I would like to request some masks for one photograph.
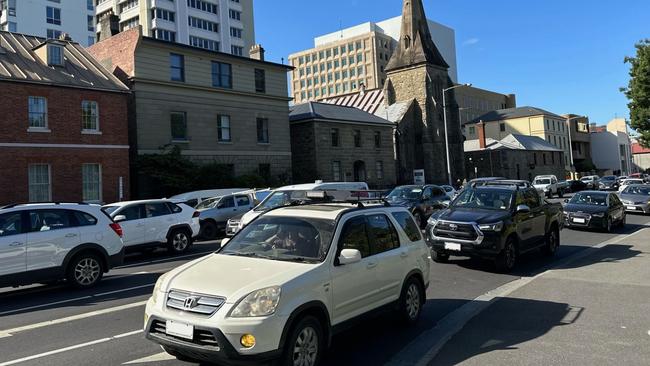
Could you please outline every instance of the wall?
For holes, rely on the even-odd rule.
[[[638,170],[642,171],[646,171],[650,169],[650,154],[646,153],[647,154],[635,154],[633,155],[634,165],[637,169]]]
[[[514,94],[507,95],[486,90],[474,87],[465,87],[455,89],[457,103],[462,110],[460,113],[461,119],[461,124],[469,122],[491,111],[502,109],[516,108],[516,98]]]
[[[522,150],[483,150],[479,151],[465,152],[466,179],[469,180],[478,177],[486,177],[495,176],[504,177],[510,179],[521,179],[531,181],[535,176],[542,175],[556,175],[559,179],[563,179],[565,175],[564,160],[564,154],[561,152],[549,152]],[[544,164],[544,156],[546,156],[546,164]]]
[[[591,152],[592,160],[598,170],[607,170],[616,171],[621,169],[619,148],[618,145],[618,139],[617,135],[607,132],[591,133]]]

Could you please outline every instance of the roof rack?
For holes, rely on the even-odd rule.
[[[533,187],[531,183],[527,181],[523,180],[491,180],[493,181],[488,181],[476,182],[472,183],[472,188],[483,186],[502,187],[515,187],[517,190],[525,188],[531,188]]]
[[[46,204],[57,205],[67,204],[74,205],[92,205],[91,203],[83,202],[23,202],[21,203],[15,203],[3,206],[0,207],[0,209],[7,209],[14,208],[18,206],[29,205],[42,205]]]
[[[305,199],[299,199],[292,201],[291,205],[296,206],[300,205],[321,204],[342,203],[355,204],[359,208],[364,208],[366,204],[375,203],[380,203],[387,207],[391,206],[390,204],[383,195],[386,192],[378,190],[340,190],[330,191],[319,190],[315,191],[307,191]]]

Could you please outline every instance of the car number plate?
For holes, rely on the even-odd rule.
[[[634,206],[627,206],[627,209],[630,210],[636,210],[636,207]]]
[[[457,251],[461,251],[461,244],[455,243],[445,243],[445,249],[448,250]]]
[[[575,218],[574,217],[573,222],[577,223],[581,223],[582,224],[586,223],[586,220],[582,218]]]
[[[193,339],[194,327],[191,325],[181,323],[170,320],[166,321],[166,334],[169,335],[191,340]]]

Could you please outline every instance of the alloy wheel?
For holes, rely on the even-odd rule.
[[[308,326],[303,329],[298,336],[294,345],[293,356],[293,366],[314,366],[317,360],[319,343],[318,335],[315,329]]]
[[[184,250],[188,247],[189,243],[189,240],[187,234],[183,232],[179,232],[174,235],[172,242],[172,245],[175,251],[180,252]]]
[[[85,258],[78,262],[74,269],[74,278],[77,283],[84,286],[87,286],[92,284],[98,280],[101,274],[101,267],[98,261],[94,258]]]
[[[421,301],[420,296],[420,292],[418,287],[415,283],[411,283],[408,288],[405,301],[407,315],[411,320],[415,320],[417,318],[420,311]]]
[[[552,230],[549,237],[548,249],[551,254],[555,253],[557,251],[558,247],[558,235],[556,230]]]
[[[506,268],[510,269],[514,268],[516,260],[516,250],[514,245],[511,241],[505,249],[505,260]]]

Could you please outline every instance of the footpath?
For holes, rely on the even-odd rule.
[[[428,365],[481,365],[607,365],[650,366],[650,229],[644,229],[613,244],[591,251],[586,255],[560,267],[547,272],[505,297],[498,299],[482,312],[467,323],[437,354]]]

